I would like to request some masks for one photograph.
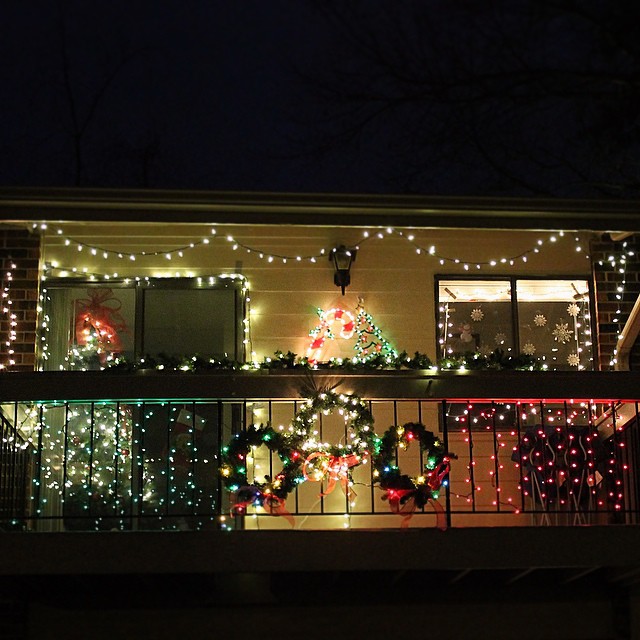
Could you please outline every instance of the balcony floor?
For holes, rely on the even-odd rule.
[[[389,530],[383,531],[241,531],[221,532],[7,533],[2,536],[1,596],[5,599],[28,593],[29,637],[82,637],[80,629],[91,629],[93,638],[127,637],[136,630],[137,637],[170,638],[180,631],[178,621],[188,618],[193,628],[205,632],[226,629],[227,637],[281,638],[284,616],[293,625],[313,626],[313,619],[354,619],[369,637],[383,637],[388,633],[417,638],[431,625],[439,628],[438,637],[506,638],[600,638],[635,637],[628,630],[638,614],[640,575],[640,526],[544,527]],[[306,628],[305,638],[325,637],[316,628]],[[102,619],[111,636],[95,630]],[[518,621],[529,620],[527,628],[515,633]],[[265,633],[253,634],[249,630],[266,623]],[[243,630],[234,629],[229,618],[240,620]]]

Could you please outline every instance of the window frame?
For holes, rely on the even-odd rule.
[[[233,338],[234,352],[229,354],[228,358],[244,363],[247,356],[247,346],[245,342],[244,327],[247,314],[247,304],[243,289],[245,278],[227,277],[221,276],[204,276],[197,278],[155,278],[133,279],[123,278],[104,280],[72,278],[48,278],[45,287],[47,292],[52,289],[75,289],[110,288],[114,290],[132,290],[134,294],[133,359],[145,357],[144,348],[145,293],[150,290],[232,290],[234,294],[233,304],[234,314],[234,334]],[[47,300],[45,295],[43,299],[43,311],[47,314]],[[41,365],[45,364],[40,353],[39,360]],[[197,354],[180,354],[187,357]]]
[[[438,328],[439,322],[439,309],[440,305],[439,294],[441,281],[451,280],[478,281],[505,281],[509,283],[510,291],[511,325],[513,340],[513,348],[516,355],[521,353],[518,307],[517,281],[530,280],[540,281],[547,280],[577,280],[586,281],[588,286],[589,314],[589,320],[591,328],[591,343],[593,367],[585,370],[597,370],[598,338],[594,285],[592,276],[570,274],[566,275],[554,274],[539,275],[487,274],[445,274],[439,273],[434,275],[434,290],[435,342],[435,351],[437,359],[442,357]]]

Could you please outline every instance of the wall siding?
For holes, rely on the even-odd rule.
[[[574,234],[567,234],[555,243],[545,242],[538,253],[530,253],[527,263],[518,259],[512,267],[505,263],[476,270],[475,262],[515,256],[536,246],[538,238],[548,238],[549,234],[534,232],[430,229],[404,230],[405,235],[414,233],[416,242],[424,248],[435,244],[440,255],[460,258],[460,263],[447,262],[443,265],[425,252],[418,254],[415,247],[402,237],[382,231],[383,238],[372,237],[363,241],[363,229],[354,227],[251,226],[217,225],[217,235],[212,237],[209,227],[202,225],[98,225],[64,224],[62,235],[51,227],[45,238],[45,259],[62,267],[130,277],[186,275],[205,276],[234,272],[245,274],[251,285],[252,346],[259,359],[280,350],[305,355],[309,344],[309,332],[318,324],[317,308],[343,307],[354,312],[360,298],[387,340],[398,350],[419,351],[436,359],[436,319],[434,281],[436,275],[474,274],[485,277],[511,275],[566,275],[588,278],[592,269],[587,254],[589,235],[583,234],[583,252],[575,252]],[[341,244],[352,246],[359,243],[360,248],[351,271],[351,283],[344,297],[333,283],[333,267],[326,256],[316,262],[275,259],[267,263],[267,255],[313,255]],[[127,260],[127,254],[134,251],[167,251],[207,236],[211,243],[184,252],[184,257],[168,260],[162,255],[138,257],[136,261]],[[349,357],[354,354],[353,341],[338,339],[327,344],[323,357]],[[75,243],[65,247],[65,236],[82,243],[123,252],[124,258],[93,256],[87,248],[79,252]],[[236,250],[224,239],[229,234],[238,242],[263,251],[265,258],[240,247]],[[472,265],[470,270],[463,269],[466,259]]]

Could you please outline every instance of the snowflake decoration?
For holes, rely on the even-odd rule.
[[[578,316],[580,310],[579,306],[575,303],[571,303],[567,308],[567,313],[572,317],[577,317],[577,314]]]
[[[522,350],[525,355],[532,356],[536,352],[536,348],[534,344],[529,342],[525,344],[524,345],[522,349]]]
[[[475,322],[480,322],[484,318],[484,314],[481,308],[474,308],[471,312],[470,317],[471,315],[471,319]]]
[[[547,320],[545,316],[541,314],[536,314],[534,317],[534,324],[538,327],[543,327],[547,324]]]
[[[579,355],[575,353],[571,353],[567,358],[567,362],[570,366],[574,367],[578,367],[580,364],[580,360]]]
[[[573,331],[568,328],[568,323],[557,323],[552,333],[554,340],[563,344],[569,342],[573,336]]]
[[[502,333],[504,332],[500,332],[495,335],[495,336],[494,340],[497,345],[501,345],[504,344],[507,338],[506,334]]]

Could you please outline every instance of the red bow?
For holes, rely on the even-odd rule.
[[[388,489],[382,497],[383,500],[388,500],[391,512],[404,516],[401,523],[401,528],[407,528],[412,517],[417,508],[415,498],[416,490],[411,489],[403,490]],[[436,500],[429,498],[428,502],[433,507],[436,517],[436,527],[443,531],[447,529],[445,512],[441,504]]]
[[[288,511],[285,506],[285,501],[278,497],[268,491],[264,491],[255,486],[241,487],[236,494],[236,501],[231,508],[231,516],[242,516],[246,514],[247,507],[254,505],[263,507],[267,513],[273,516],[279,516],[283,517],[294,527],[295,521],[292,515]],[[239,499],[241,495],[246,499]]]
[[[93,331],[96,335],[96,342],[104,357],[110,353],[122,352],[122,345],[120,340],[119,333],[128,332],[128,328],[120,312],[121,302],[114,297],[111,289],[105,289],[91,289],[87,290],[88,298],[75,300],[75,340],[78,345],[86,345]]]
[[[354,453],[342,456],[329,455],[323,452],[314,452],[307,457],[303,466],[303,475],[306,480],[319,482],[323,480],[326,475],[328,481],[326,490],[319,495],[325,496],[331,493],[339,481],[344,492],[348,499],[355,498],[356,494],[350,486],[349,469],[359,465],[362,461],[361,457]],[[311,476],[308,474],[307,467],[317,458],[322,458],[320,465],[320,473],[316,473]]]
[[[427,474],[427,486],[433,491],[437,491],[442,485],[443,480],[450,473],[450,463],[449,458],[445,457],[436,467]]]

